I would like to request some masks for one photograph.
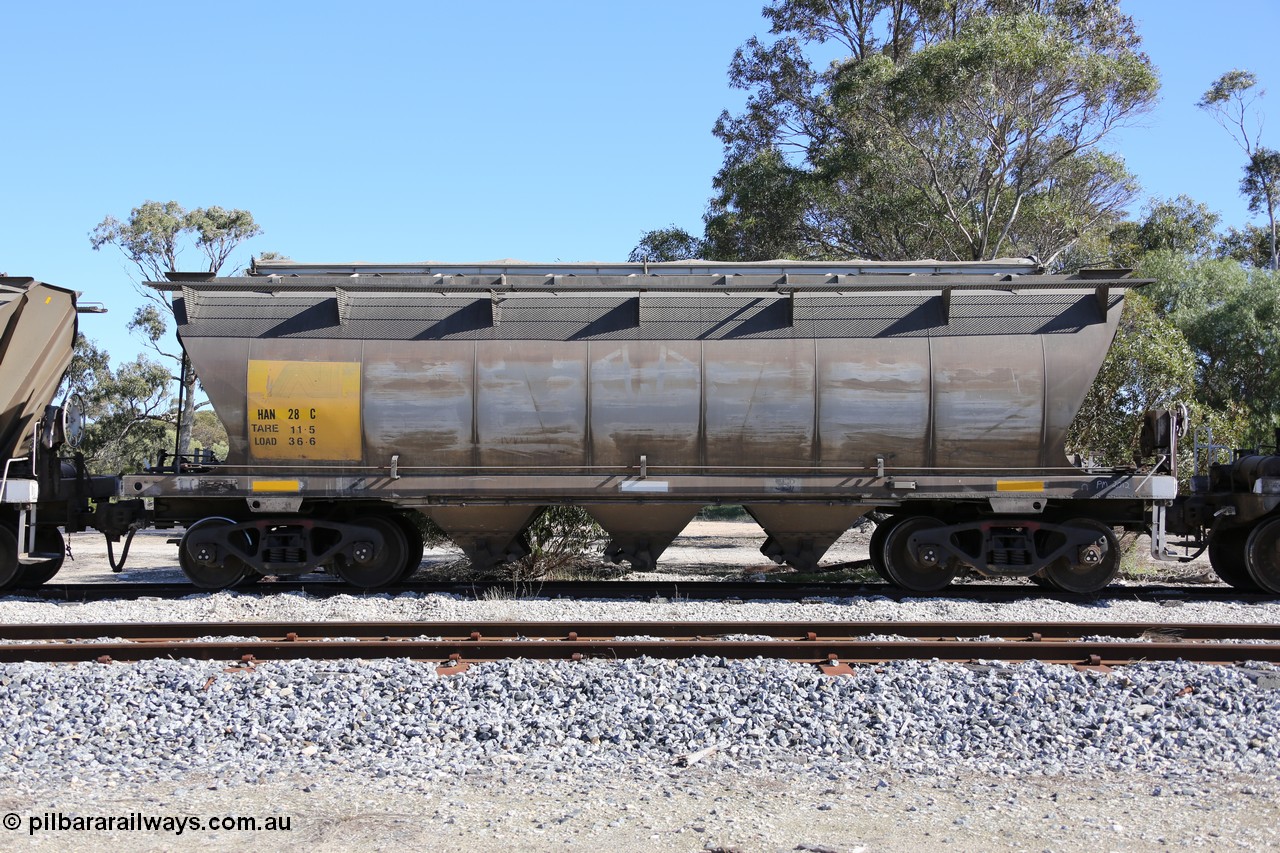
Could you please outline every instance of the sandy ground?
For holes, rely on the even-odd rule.
[[[382,782],[334,772],[248,785],[228,785],[213,778],[191,776],[176,783],[85,782],[68,788],[0,793],[0,813],[16,816],[18,829],[0,835],[3,849],[88,850],[105,844],[150,851],[178,849],[359,851],[389,849],[499,853],[511,851],[796,851],[852,853],[932,851],[1050,851],[1265,850],[1280,846],[1280,792],[1275,785],[1238,777],[1202,782],[1123,774],[1094,779],[1000,778],[944,770],[934,777],[905,776],[889,768],[860,766],[837,778],[804,774],[803,768],[786,778],[744,775],[713,766],[684,769],[636,768],[635,777],[591,774],[557,778],[512,764],[485,775],[422,783],[409,792],[391,790]],[[57,816],[96,817],[136,814],[158,817],[248,817],[259,821],[288,819],[288,830],[85,831],[57,830]]]

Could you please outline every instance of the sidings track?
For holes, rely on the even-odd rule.
[[[0,626],[0,661],[77,662],[181,658],[249,662],[290,659],[405,658],[437,662],[445,673],[474,662],[509,659],[566,660],[713,656],[731,659],[766,658],[821,664],[828,672],[845,672],[848,664],[925,659],[967,662],[989,660],[1040,661],[1088,666],[1113,666],[1142,661],[1184,660],[1189,662],[1227,664],[1249,661],[1280,663],[1280,625],[1084,623],[920,622],[794,623],[772,622],[476,622],[331,622],[275,623],[224,622],[220,623],[86,623]]]

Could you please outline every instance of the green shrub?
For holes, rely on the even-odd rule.
[[[698,520],[713,521],[752,521],[751,515],[740,505],[728,505],[718,504],[704,507],[697,515]]]
[[[534,520],[525,533],[532,552],[521,560],[506,566],[504,570],[515,580],[545,579],[554,575],[574,574],[586,564],[598,561],[595,555],[607,535],[586,510],[573,506],[547,506]]]

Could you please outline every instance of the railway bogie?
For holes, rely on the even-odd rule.
[[[873,565],[885,578],[905,588],[928,593],[945,587],[963,570],[985,577],[1024,577],[1044,580],[1044,585],[1066,592],[1093,592],[1110,585],[1119,569],[1119,543],[1111,524],[1084,517],[1055,522],[1044,518],[987,518],[950,524],[928,515],[897,515],[888,520],[873,536],[870,545]]]
[[[326,506],[322,515],[260,516],[231,517],[211,516],[182,522],[186,530],[179,544],[180,565],[187,577],[198,587],[214,589],[238,586],[268,575],[294,576],[323,571],[335,574],[358,588],[376,588],[397,582],[417,568],[423,555],[423,539],[415,524],[404,514],[397,513],[380,504]]]

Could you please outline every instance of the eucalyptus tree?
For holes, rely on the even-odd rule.
[[[1050,262],[1086,232],[1109,229],[1137,189],[1121,160],[1100,147],[1109,132],[1151,107],[1159,84],[1131,19],[1119,10],[1118,0],[850,0],[773,0],[763,11],[771,26],[769,39],[752,38],[736,52],[730,67],[731,84],[750,93],[743,113],[722,115],[714,128],[726,151],[705,222],[708,256],[747,260],[769,256],[978,259],[1032,253]]]
[[[1269,265],[1272,270],[1280,269],[1280,250],[1277,239],[1277,208],[1280,204],[1280,152],[1262,145],[1261,139],[1263,122],[1258,102],[1266,93],[1257,87],[1257,78],[1251,71],[1235,69],[1220,76],[1203,95],[1197,106],[1209,113],[1228,133],[1247,156],[1240,185],[1241,194],[1247,199],[1251,213],[1265,213],[1269,239]]]
[[[1068,433],[1067,446],[1086,455],[1099,464],[1123,465],[1133,463],[1144,413],[1149,409],[1171,406],[1193,400],[1196,389],[1196,356],[1178,327],[1161,315],[1154,304],[1138,292],[1130,292],[1126,298],[1121,321],[1115,340]]]
[[[1221,238],[1217,247],[1217,256],[1226,259],[1231,259],[1256,268],[1269,268],[1272,262],[1271,245],[1271,234],[1268,228],[1246,223],[1242,228],[1229,227]]]
[[[163,364],[141,355],[113,369],[107,352],[81,334],[76,334],[72,360],[63,378],[61,393],[76,396],[82,404],[87,423],[78,447],[92,473],[107,474],[141,470],[142,464],[164,440],[169,426],[172,403],[170,371]]]
[[[214,207],[186,210],[175,201],[163,202],[147,201],[132,210],[124,222],[109,214],[89,234],[92,248],[96,250],[114,244],[135,266],[143,278],[133,284],[145,301],[136,311],[129,324],[131,330],[142,335],[156,352],[177,365],[177,377],[181,383],[183,400],[176,450],[179,455],[189,453],[196,408],[195,393],[197,378],[183,351],[164,342],[174,315],[170,293],[146,287],[141,281],[163,281],[169,272],[180,271],[180,255],[190,242],[203,256],[203,271],[218,274],[236,248],[262,231],[248,211]]]
[[[1241,447],[1272,443],[1275,427],[1280,427],[1280,273],[1263,268],[1249,267],[1231,259],[1195,258],[1172,251],[1149,252],[1139,265],[1139,275],[1156,280],[1143,291],[1160,314],[1181,332],[1195,357],[1195,400],[1206,414],[1214,414],[1237,425],[1230,439]]]
[[[649,231],[642,235],[641,240],[629,254],[628,261],[632,263],[677,261],[702,258],[703,254],[703,241],[678,226],[672,225],[665,228]]]

